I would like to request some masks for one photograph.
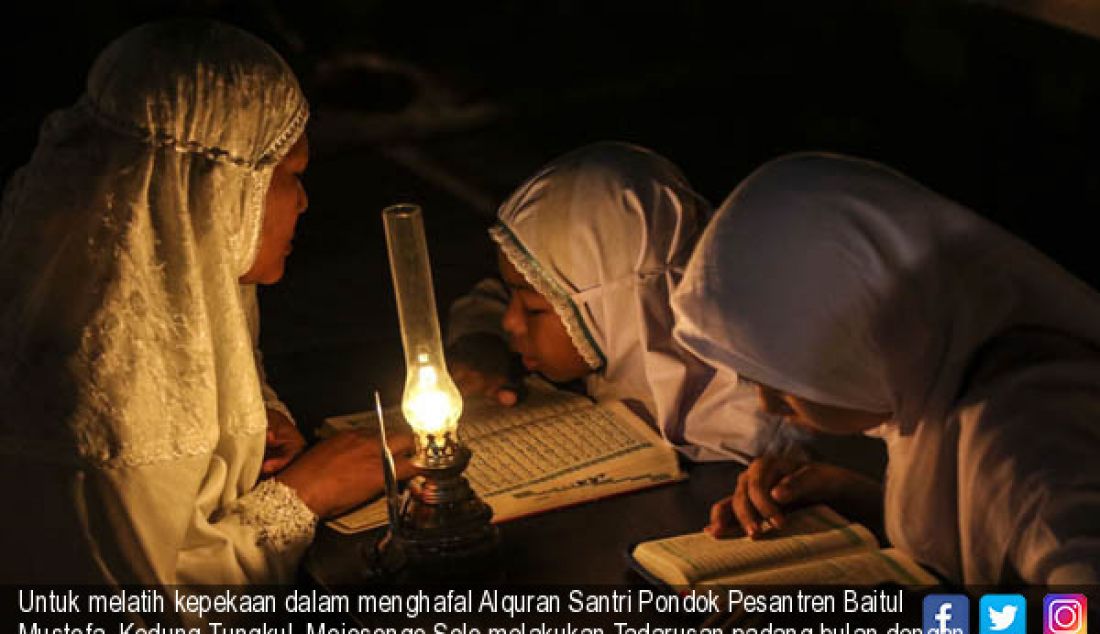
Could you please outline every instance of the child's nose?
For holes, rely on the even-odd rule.
[[[297,200],[297,211],[299,215],[303,213],[308,209],[309,203],[309,197],[303,185],[299,185]]]
[[[523,319],[522,310],[518,300],[513,296],[510,300],[502,317],[501,324],[502,328],[510,335],[514,337],[521,335],[525,330],[525,324]]]

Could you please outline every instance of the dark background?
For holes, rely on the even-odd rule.
[[[679,164],[700,191],[717,204],[755,165],[787,151],[819,149],[850,153],[886,162],[1023,236],[1094,286],[1100,286],[1100,260],[1093,245],[1092,218],[1100,205],[1100,93],[1100,41],[984,4],[955,1],[680,2],[652,5],[633,2],[424,2],[341,0],[252,2],[29,3],[4,11],[2,51],[4,98],[0,103],[0,177],[27,160],[43,115],[75,101],[95,53],[130,26],[171,15],[205,15],[237,24],[270,41],[296,69],[311,100],[313,162],[305,180],[313,203],[301,222],[284,282],[263,290],[264,346],[272,382],[308,429],[327,415],[365,408],[375,387],[391,402],[400,396],[403,366],[379,212],[390,202],[410,201],[424,204],[440,306],[444,307],[495,266],[485,229],[497,205],[514,186],[553,156],[587,142],[616,138],[652,147]]]

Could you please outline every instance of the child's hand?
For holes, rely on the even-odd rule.
[[[261,470],[261,475],[266,477],[278,472],[291,462],[305,447],[305,440],[295,425],[280,412],[269,409],[267,413],[268,423],[264,455]]]
[[[463,397],[482,396],[505,406],[512,406],[519,401],[520,391],[511,377],[512,355],[505,341],[496,336],[485,333],[463,336],[447,352],[449,371]]]
[[[779,502],[771,496],[772,490],[786,476],[795,472],[805,465],[805,461],[781,455],[767,454],[755,459],[738,477],[734,492],[713,505],[711,509],[710,524],[703,530],[716,537],[729,537],[743,532],[751,537],[756,537],[770,527],[781,527],[784,521]]]
[[[781,456],[767,455],[756,458],[740,476],[733,494],[712,506],[710,524],[703,530],[716,537],[729,537],[743,533],[755,539],[773,528],[782,528],[785,518],[781,509],[787,506],[848,500],[862,504],[868,503],[862,498],[880,495],[881,489],[878,483],[854,471],[820,462],[805,462]]]
[[[517,402],[518,396],[515,390],[507,384],[507,377],[502,375],[495,375],[481,372],[463,363],[459,362],[451,364],[451,374],[459,390],[464,397],[483,396],[498,403],[503,406],[512,406]]]

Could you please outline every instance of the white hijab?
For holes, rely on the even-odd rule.
[[[758,433],[761,423],[774,431],[774,424],[755,413],[753,395],[738,393],[735,399],[729,393],[736,390],[736,376],[715,377],[714,370],[685,354],[670,338],[673,324],[670,298],[693,247],[712,213],[710,205],[692,189],[678,169],[663,157],[634,145],[606,142],[583,147],[554,160],[517,189],[498,211],[499,223],[489,232],[513,265],[555,308],[579,352],[594,371],[587,380],[588,393],[598,400],[615,399],[641,405],[667,438],[696,459],[746,458],[760,452]],[[736,399],[739,410],[722,411]]]
[[[141,26],[110,45],[93,64],[85,93],[75,106],[55,113],[45,122],[33,159],[14,176],[6,191],[0,221],[0,412],[1,450],[50,460],[105,467],[146,465],[210,452],[228,437],[251,435],[261,444],[266,420],[238,278],[250,268],[257,252],[266,191],[274,168],[303,131],[309,111],[292,71],[269,46],[240,30],[216,23],[181,21]],[[258,469],[258,453],[243,470]],[[244,473],[241,482],[255,483],[255,473]]]
[[[1026,441],[1003,443],[992,449],[985,425],[960,431],[954,422],[973,361],[986,343],[1022,329],[1052,333],[1093,346],[1100,346],[1100,296],[1032,248],[986,220],[884,166],[867,161],[822,154],[800,154],[778,159],[758,169],[727,199],[704,234],[674,298],[677,340],[707,361],[785,391],[826,404],[895,415],[882,431],[891,450],[887,486],[887,528],[891,539],[953,578],[990,582],[1015,537],[1001,525],[984,532],[968,530],[981,524],[977,506],[993,497],[1015,477],[1026,478],[1028,471],[1003,471],[995,478],[979,471],[995,463],[989,450],[1019,469]],[[1066,430],[1047,429],[1063,446],[1096,442],[1096,430],[1084,436],[1067,424]],[[1037,434],[1034,421],[1023,415],[1015,435]],[[988,464],[977,460],[977,451],[989,458]]]

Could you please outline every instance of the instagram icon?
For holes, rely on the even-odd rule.
[[[1049,594],[1044,597],[1043,610],[1044,634],[1087,634],[1087,599],[1085,595],[1079,594]]]

